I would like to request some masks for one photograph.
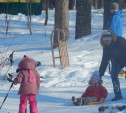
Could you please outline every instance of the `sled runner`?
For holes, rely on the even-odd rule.
[[[96,102],[91,102],[87,104],[90,105],[100,104],[105,102],[105,100],[100,99],[100,101]]]
[[[73,96],[72,98],[73,104],[77,106],[81,106],[85,104],[83,104],[83,102],[82,98],[76,98]],[[84,105],[90,105],[100,104],[105,102],[105,100],[100,99],[100,101],[94,102],[90,102],[87,104]]]

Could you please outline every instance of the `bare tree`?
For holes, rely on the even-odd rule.
[[[98,9],[98,0],[94,0],[94,9]]]
[[[59,28],[60,29],[68,28],[69,23],[68,19],[69,21],[68,12],[69,4],[69,0],[55,0],[55,24],[54,28],[55,30]],[[58,43],[57,40],[58,42],[57,38],[57,34],[54,34],[54,39],[55,37],[54,44],[57,44]]]
[[[73,10],[75,4],[75,0],[69,0],[69,9],[72,10]]]
[[[99,9],[104,7],[104,0],[93,0],[91,1],[93,6],[94,6],[94,9]]]
[[[98,0],[98,9],[105,7],[104,6],[104,0]]]
[[[119,2],[120,10],[121,10],[126,7],[125,4],[126,6],[125,1],[126,0],[119,0]]]
[[[85,36],[91,34],[91,0],[77,0],[76,3],[76,10],[77,8],[76,15],[76,22],[75,35],[75,39],[82,38],[80,37]]]

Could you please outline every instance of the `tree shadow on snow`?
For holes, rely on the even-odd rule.
[[[37,95],[37,97],[38,103],[39,101],[45,103],[43,102],[51,103],[55,103],[60,104],[57,106],[72,106],[73,104],[72,105],[72,100],[71,99],[67,99],[55,97],[53,97],[45,95]]]

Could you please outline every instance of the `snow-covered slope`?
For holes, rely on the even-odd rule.
[[[69,11],[69,16],[70,22],[69,20],[70,37],[68,41],[68,49],[69,53],[70,67],[68,67],[63,70],[59,64],[59,60],[56,60],[56,68],[53,67],[52,55],[51,51],[50,40],[50,35],[54,27],[54,11],[49,11],[49,17],[48,26],[45,27],[43,26],[45,13],[44,12],[39,16],[32,16],[32,35],[29,35],[29,31],[27,28],[27,17],[21,14],[19,14],[16,16],[9,15],[10,23],[9,29],[8,36],[5,35],[5,15],[3,14],[0,15],[1,20],[0,21],[0,39],[1,43],[0,46],[1,56],[6,56],[13,51],[17,51],[14,53],[14,63],[12,67],[11,66],[8,72],[16,76],[17,75],[15,71],[19,62],[25,54],[34,59],[41,62],[42,65],[39,67],[37,69],[39,73],[43,77],[39,93],[37,97],[38,105],[38,113],[94,113],[98,113],[98,107],[105,105],[115,106],[117,105],[121,105],[126,103],[126,82],[125,78],[120,78],[121,88],[124,99],[119,101],[111,102],[110,99],[114,97],[112,84],[110,76],[107,70],[103,78],[104,83],[103,84],[107,89],[109,93],[105,103],[96,105],[77,106],[73,106],[71,99],[73,95],[76,97],[80,97],[87,87],[91,75],[94,70],[98,70],[101,61],[102,53],[102,48],[99,42],[100,37],[102,32],[102,28],[103,14],[98,10],[96,11],[92,11],[92,34],[88,36],[83,37],[77,40],[74,40],[75,30],[75,23],[76,11]],[[19,99],[19,95],[17,95],[19,87],[19,85],[15,85],[11,90],[9,95],[2,108],[0,111],[0,113],[18,113]],[[6,73],[9,67],[5,66],[0,72],[1,73],[0,80],[0,106],[5,96],[8,91],[11,84],[7,81],[3,80],[3,77]],[[126,17],[124,17],[123,36],[126,37],[126,33],[124,32],[126,29]],[[118,110],[113,110],[113,113],[125,113],[126,111],[119,112]],[[55,55],[58,55],[58,51],[59,50],[55,49]],[[5,55],[4,51],[7,51],[7,55]],[[109,113],[111,110],[106,111],[106,113]],[[29,112],[29,105],[28,110]]]

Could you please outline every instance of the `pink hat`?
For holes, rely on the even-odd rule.
[[[27,56],[25,54],[23,59],[26,59],[30,57]]]
[[[95,70],[97,71],[94,71],[90,79],[93,80],[95,80],[97,82],[100,80],[99,71]]]

